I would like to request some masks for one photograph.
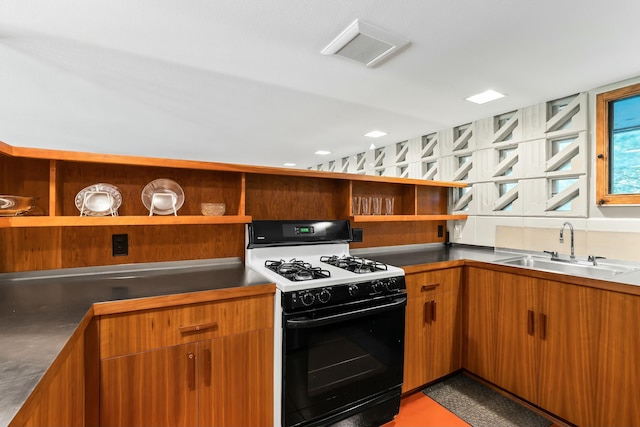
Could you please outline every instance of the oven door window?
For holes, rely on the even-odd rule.
[[[285,315],[284,356],[284,377],[283,398],[285,427],[294,426],[316,418],[343,411],[357,403],[401,385],[403,377],[404,328],[406,299],[404,297],[348,309],[334,308],[305,314]]]

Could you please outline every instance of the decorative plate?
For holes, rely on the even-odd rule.
[[[4,195],[0,195],[0,216],[17,216],[25,214],[31,210],[35,205],[33,197],[22,196]]]
[[[150,214],[167,215],[177,214],[177,211],[183,206],[185,197],[183,189],[174,180],[164,179],[157,179],[147,184],[142,191],[142,201],[144,205],[150,212]]]
[[[122,196],[118,188],[112,185],[104,183],[98,183],[84,188],[75,196],[75,205],[80,212],[80,216],[105,216],[110,215],[114,216],[118,215],[117,211],[122,203]]]

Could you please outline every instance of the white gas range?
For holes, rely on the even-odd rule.
[[[404,271],[400,268],[349,255],[349,246],[352,236],[349,220],[316,221],[255,221],[247,227],[246,264],[276,283],[274,333],[274,425],[288,427],[317,426],[357,419],[358,425],[379,425],[393,418],[398,409],[403,369],[404,313],[406,302]],[[324,354],[325,342],[331,342],[329,354]],[[308,342],[303,348],[298,348],[300,342]],[[378,348],[367,348],[375,342]]]

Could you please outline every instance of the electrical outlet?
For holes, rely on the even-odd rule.
[[[362,242],[363,240],[363,229],[361,228],[353,228],[352,230],[352,234],[353,238],[352,242]]]
[[[128,256],[128,234],[113,234],[112,237],[112,256]]]
[[[444,227],[442,225],[438,225],[437,228],[437,237],[441,238],[444,237]]]

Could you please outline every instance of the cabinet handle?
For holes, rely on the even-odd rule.
[[[424,303],[424,322],[425,324],[429,324],[431,323],[432,315],[432,310],[431,301],[428,301]]]
[[[547,318],[545,314],[541,313],[540,313],[541,333],[540,335],[541,339],[546,340],[546,334],[547,322]]]
[[[208,322],[208,323],[186,326],[180,326],[179,329],[181,334],[191,333],[196,332],[200,332],[219,328],[217,322]]]
[[[421,288],[421,292],[429,291],[434,289],[438,287],[441,284],[437,283],[433,283],[435,284],[423,285]]]
[[[535,320],[535,314],[532,310],[528,310],[528,315],[527,328],[528,334],[533,336],[535,332],[534,328]]]
[[[435,300],[431,302],[432,304],[432,321],[436,321],[436,302]]]
[[[204,352],[204,373],[205,385],[210,387],[211,383],[211,372],[212,358],[212,354],[210,349],[205,349]]]
[[[188,386],[190,390],[195,390],[196,364],[196,360],[195,355],[190,351],[187,355],[188,360],[187,361],[188,364],[187,369],[187,378]]]

